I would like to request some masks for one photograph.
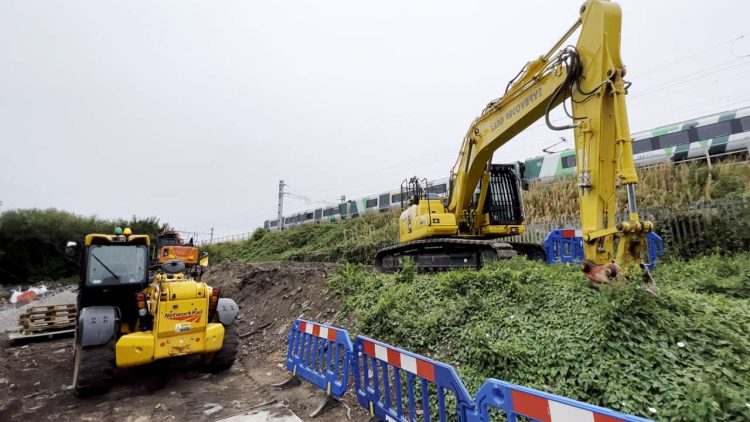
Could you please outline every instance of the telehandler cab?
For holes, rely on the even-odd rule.
[[[89,395],[105,391],[109,387],[116,368],[125,368],[148,364],[156,360],[179,356],[200,355],[203,363],[210,371],[221,371],[230,368],[235,360],[239,343],[239,333],[234,321],[239,308],[232,299],[220,297],[220,291],[184,274],[185,264],[177,259],[165,263],[149,278],[149,254],[150,238],[146,235],[134,235],[129,228],[123,230],[117,227],[113,235],[89,234],[85,238],[81,256],[81,273],[79,291],[77,299],[78,313],[76,322],[73,385],[77,395]],[[72,256],[79,247],[75,242],[68,242],[65,252]]]

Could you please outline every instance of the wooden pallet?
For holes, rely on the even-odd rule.
[[[77,308],[76,304],[64,304],[60,305],[36,306],[27,310],[26,314],[31,314],[50,311],[71,311],[75,312]]]
[[[25,320],[51,319],[64,318],[75,318],[76,314],[75,310],[71,311],[59,311],[55,312],[53,311],[49,311],[44,313],[26,314],[22,314],[19,318],[20,321]]]
[[[66,304],[64,305],[59,305],[41,306],[33,307],[19,317],[19,325],[21,325],[23,334],[28,334],[49,331],[65,330],[75,326],[76,314],[76,304]]]
[[[27,323],[21,324],[25,332],[29,332],[44,331],[62,329],[71,327],[75,325],[75,321],[65,320],[67,321],[51,321],[41,322]]]

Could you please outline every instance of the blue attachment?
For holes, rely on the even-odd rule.
[[[465,421],[462,417],[468,409],[474,409],[473,400],[453,367],[430,359],[359,335],[355,340],[355,358],[353,362],[356,393],[360,405],[379,420],[406,422],[418,420],[429,421],[446,421],[450,415],[459,415],[459,421]],[[447,408],[446,399],[450,393],[456,409]],[[421,417],[417,416],[417,410],[421,410]]]
[[[295,375],[310,382],[330,395],[340,398],[347,390],[350,368],[350,358],[353,354],[353,346],[347,331],[342,329],[299,319],[293,322],[288,338],[288,348],[286,361],[287,369]]]
[[[583,240],[579,230],[569,229],[550,230],[544,241],[544,246],[546,254],[546,262],[549,264],[566,263],[579,263],[583,258]],[[653,270],[658,257],[663,256],[663,242],[660,236],[653,232],[649,232],[646,236],[647,244],[648,260],[645,264],[647,268],[651,271]]]
[[[516,385],[495,379],[488,379],[480,388],[476,395],[476,410],[467,412],[465,422],[486,422],[491,421],[489,409],[494,408],[503,410],[508,422],[516,422],[516,416],[523,416],[536,421],[554,421],[632,422],[654,422],[647,419],[622,413],[548,393]]]

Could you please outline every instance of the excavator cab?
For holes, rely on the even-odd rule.
[[[159,264],[163,264],[171,260],[178,259],[185,263],[186,267],[190,268],[198,264],[200,259],[199,250],[193,243],[191,238],[189,242],[185,242],[181,237],[177,231],[168,230],[158,236],[157,241],[154,260]]]

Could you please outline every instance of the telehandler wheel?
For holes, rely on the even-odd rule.
[[[222,347],[219,351],[206,355],[204,359],[205,364],[210,372],[220,372],[231,368],[236,358],[238,352],[240,339],[239,338],[239,330],[235,322],[224,326],[225,332]]]
[[[77,345],[75,348],[73,384],[74,390],[77,396],[81,397],[85,397],[97,394],[105,393],[111,385],[115,364],[115,355],[114,344],[111,342],[105,345],[85,348]]]

